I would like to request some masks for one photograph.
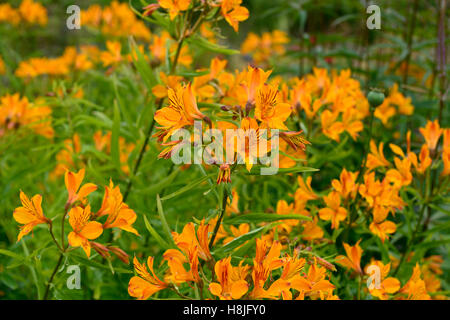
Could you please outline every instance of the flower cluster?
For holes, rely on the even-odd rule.
[[[41,4],[32,0],[23,0],[17,9],[12,7],[9,3],[0,4],[0,22],[7,22],[15,26],[20,25],[18,24],[23,23],[27,26],[29,26],[37,24],[43,26],[47,24],[48,20],[47,11],[45,7]]]
[[[116,246],[106,245],[96,241],[102,234],[105,230],[115,228],[120,229],[138,235],[140,234],[132,226],[137,217],[135,212],[123,202],[123,197],[118,186],[114,186],[112,181],[106,186],[101,206],[97,212],[93,212],[87,198],[89,194],[97,190],[97,185],[90,183],[82,184],[86,171],[82,169],[77,172],[66,171],[64,179],[68,195],[64,208],[64,214],[61,223],[62,233],[62,237],[59,244],[53,233],[53,220],[45,217],[42,207],[42,195],[36,195],[29,199],[26,194],[21,191],[20,196],[22,206],[15,209],[13,215],[15,220],[22,225],[21,230],[18,236],[18,242],[24,236],[31,232],[36,225],[43,224],[48,224],[51,235],[57,246],[62,252],[66,252],[64,226],[67,215],[72,230],[67,236],[69,245],[73,248],[81,247],[87,256],[90,256],[92,247],[99,255],[105,258],[110,258],[110,251],[126,264],[128,263],[128,255],[121,249]]]
[[[17,93],[12,95],[8,94],[0,98],[0,137],[10,132],[18,129],[22,127],[29,127],[36,133],[49,138],[53,137],[54,133],[51,123],[51,109],[46,105],[42,99],[36,99],[32,104],[26,97],[22,97]]]

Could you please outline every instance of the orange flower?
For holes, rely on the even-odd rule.
[[[187,249],[186,255],[184,255],[181,251],[174,249],[167,249],[163,256],[167,262],[169,267],[170,272],[166,276],[164,281],[169,282],[176,284],[180,284],[186,282],[193,281],[197,282],[197,283],[201,281],[198,271],[198,247],[194,246]],[[185,264],[189,264],[191,270],[187,271],[184,266]],[[189,258],[187,260],[186,256]]]
[[[90,221],[91,215],[91,209],[89,204],[85,208],[77,207],[72,208],[69,213],[69,222],[73,230],[68,236],[69,244],[73,247],[77,247],[81,246],[85,252],[88,257],[90,256],[91,245],[89,240],[93,240],[97,238],[101,235],[103,231],[102,224],[98,222],[94,221]]]
[[[338,142],[340,141],[340,135],[344,130],[344,126],[342,122],[337,121],[337,118],[339,114],[338,112],[332,112],[328,110],[325,110],[321,115],[321,120],[322,130],[323,134],[330,138],[330,139],[334,140]]]
[[[197,106],[196,99],[191,87],[191,83],[186,86],[173,89],[169,87],[168,92],[169,106],[161,109],[156,112],[154,117],[156,122],[162,126],[157,128],[162,130],[162,132],[155,135],[162,136],[162,140],[165,141],[177,130],[187,125],[193,125],[195,119],[201,119],[205,117],[199,110]]]
[[[215,264],[215,272],[219,283],[214,282],[210,283],[209,288],[210,292],[214,295],[219,297],[222,300],[240,299],[243,295],[247,293],[249,285],[245,280],[248,272],[249,266],[242,267],[243,260],[238,267],[233,267],[231,264],[231,257],[222,259]]]
[[[241,85],[240,89],[244,91],[238,93],[238,99],[243,107],[247,105],[247,104],[252,105],[255,103],[256,95],[260,87],[266,82],[272,71],[264,71],[260,68],[254,67],[249,65],[246,73],[244,73],[244,81]]]
[[[175,243],[181,250],[187,254],[191,251],[193,251],[194,246],[198,248],[198,255],[201,259],[206,260],[210,260],[212,257],[209,248],[208,237],[209,225],[205,225],[203,220],[196,233],[194,223],[188,223],[183,229],[181,234],[175,233],[177,232],[172,232],[173,238]]]
[[[155,274],[153,267],[154,257],[149,257],[147,261],[148,268],[150,269],[151,275],[148,271],[146,266],[143,262],[141,265],[135,256],[133,262],[135,271],[139,276],[134,276],[130,279],[128,287],[128,292],[130,296],[138,298],[140,300],[146,300],[155,293],[159,291],[168,287],[166,283],[160,280]]]
[[[278,90],[272,86],[265,84],[260,88],[256,97],[256,101],[255,118],[263,122],[266,127],[276,129],[289,130],[284,123],[291,113],[291,108],[289,104],[280,102],[279,100]]]
[[[322,300],[327,296],[328,297],[332,295],[332,291],[336,288],[334,285],[330,283],[330,281],[325,279],[326,277],[326,268],[316,265],[316,259],[309,269],[306,278],[301,277],[297,277],[292,280],[291,283],[292,288],[299,291],[299,296],[295,299],[299,300],[303,300],[306,294],[314,296],[318,294]]]
[[[87,183],[80,188],[82,182],[84,178],[85,172],[85,168],[78,170],[78,174],[67,170],[65,174],[65,182],[66,188],[68,192],[68,199],[66,204],[67,208],[78,200],[83,203],[85,203],[85,199],[88,195],[96,190],[97,186],[91,183]]]
[[[441,176],[445,176],[450,175],[450,150],[447,150],[442,153],[442,158],[444,166],[444,167],[441,173]]]
[[[132,225],[136,220],[136,213],[126,205],[123,201],[123,197],[120,191],[119,186],[114,187],[112,180],[110,180],[110,185],[105,188],[105,192],[103,200],[102,205],[97,215],[98,216],[108,215],[107,219],[103,225],[104,229],[112,228],[116,227],[129,232],[139,235],[136,229],[133,228]]]
[[[17,241],[20,241],[22,237],[30,232],[36,225],[46,223],[52,223],[49,219],[44,216],[43,211],[41,206],[42,200],[42,195],[36,195],[29,199],[26,194],[20,191],[20,198],[22,206],[15,209],[13,213],[13,218],[19,223],[24,225],[20,227],[20,233],[19,233]]]
[[[392,183],[394,187],[398,188],[409,185],[412,181],[411,167],[411,163],[410,159],[406,158],[401,161],[397,156],[394,160],[397,169],[390,169],[386,174],[386,180]]]
[[[419,155],[419,159],[417,159],[417,157],[414,152],[413,154],[411,151],[408,155],[408,158],[410,158],[411,162],[414,166],[418,174],[424,174],[428,167],[432,164],[432,160],[430,157],[430,153],[428,148],[426,144],[424,144],[421,149],[421,151]]]
[[[399,280],[393,277],[387,277],[389,273],[391,264],[389,263],[385,265],[380,261],[373,261],[368,265],[366,266],[365,271],[366,274],[371,275],[375,283],[372,282],[369,287],[369,291],[372,296],[377,297],[381,300],[386,300],[389,298],[389,294],[393,294],[397,292],[400,288],[400,284]],[[369,274],[369,267],[374,266],[378,268],[379,272],[375,271],[375,274]],[[376,279],[377,275],[380,279]]]
[[[323,208],[319,210],[319,217],[323,220],[331,220],[332,224],[332,229],[336,229],[339,228],[339,222],[344,221],[347,216],[347,210],[343,207],[340,206],[341,200],[339,193],[335,191],[331,191],[327,196],[324,196],[324,200],[328,207],[327,208]]]
[[[360,265],[360,262],[363,251],[359,245],[359,244],[361,240],[360,240],[353,246],[351,246],[346,243],[343,244],[346,252],[347,256],[340,255],[335,258],[335,262],[345,267],[353,270],[360,274],[363,274],[363,272]]]
[[[233,28],[237,32],[239,28],[239,22],[244,21],[249,18],[249,12],[247,8],[240,6],[243,0],[222,0],[221,7],[221,11],[226,20]]]
[[[302,177],[303,176],[298,176],[297,180],[298,180],[299,187],[296,191],[294,196],[295,200],[296,203],[301,202],[305,202],[311,200],[315,200],[319,198],[311,188],[312,176],[307,177],[306,180],[306,184],[305,182]]]
[[[356,183],[357,175],[358,177],[358,172],[352,173],[354,172],[349,172],[344,168],[341,173],[340,176],[340,180],[334,179],[333,178],[332,184],[333,188],[345,199],[349,197],[354,198],[356,194],[358,187]]]
[[[107,51],[103,51],[101,54],[100,59],[105,67],[109,66],[113,66],[121,62],[122,61],[121,50],[121,46],[120,42],[114,41],[107,41],[106,43]]]
[[[267,297],[268,295],[267,291],[264,289],[264,285],[268,278],[271,271],[280,268],[284,263],[283,259],[280,256],[282,246],[279,241],[274,241],[271,246],[269,251],[267,254],[268,245],[268,241],[261,239],[256,239],[256,255],[254,261],[254,265],[252,273],[252,277],[254,285],[254,289],[252,291],[250,295],[252,299],[263,298]]]
[[[426,287],[425,281],[421,279],[421,272],[418,262],[414,268],[413,273],[411,277],[408,281],[401,289],[399,292],[407,295],[406,299],[411,300],[432,300],[428,293]]]
[[[160,6],[165,9],[169,10],[169,15],[171,20],[172,20],[178,15],[180,11],[184,11],[187,10],[191,2],[191,0],[158,0]]]
[[[306,240],[307,241],[311,241],[315,239],[319,239],[323,237],[324,233],[320,226],[317,225],[318,220],[317,217],[314,217],[313,221],[308,221],[303,224],[303,230],[301,234],[302,239]]]
[[[390,166],[390,162],[385,159],[383,151],[383,146],[384,146],[383,142],[380,142],[378,149],[377,148],[375,142],[371,139],[370,146],[370,152],[367,157],[366,167],[370,170],[371,170],[378,167],[383,167]]]
[[[3,60],[1,56],[0,57],[0,75],[4,74],[5,72],[5,68]]]
[[[242,119],[241,124],[241,130],[238,131],[238,139],[241,143],[236,144],[234,140],[227,141],[227,150],[228,148],[228,144],[231,143],[231,150],[234,145],[237,153],[245,163],[248,171],[250,171],[254,164],[256,164],[258,158],[265,155],[272,148],[268,145],[269,141],[262,137],[262,133],[258,124],[255,119],[246,117]],[[265,149],[263,147],[265,143]]]
[[[429,149],[429,150],[433,150],[436,148],[438,141],[440,137],[443,132],[443,130],[441,129],[437,119],[436,120],[432,122],[428,120],[426,125],[425,128],[420,128],[419,130],[423,136],[426,142]]]
[[[386,221],[378,223],[374,221],[370,224],[369,228],[371,232],[378,236],[384,244],[385,239],[389,238],[388,234],[393,234],[396,230],[396,224],[391,221]]]

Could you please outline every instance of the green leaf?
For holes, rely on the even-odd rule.
[[[156,240],[160,247],[167,249],[171,248],[171,247],[156,231],[152,226],[145,215],[144,216],[144,222],[147,229],[153,237]]]
[[[117,104],[117,100],[114,100],[114,113],[112,130],[111,139],[111,157],[114,165],[119,172],[121,172],[120,157],[119,141],[120,129],[120,112],[119,108]]]
[[[200,178],[181,188],[175,192],[163,197],[159,200],[164,201],[173,198],[182,194],[194,188],[205,181],[212,177],[216,175],[216,173],[212,173],[210,174]]]
[[[70,257],[71,257],[78,262],[86,266],[90,266],[95,268],[108,270],[112,271],[110,267],[110,266],[99,263],[85,258],[75,254],[71,254]],[[114,272],[119,273],[130,274],[134,272],[130,270],[122,268],[114,268]]]
[[[157,210],[162,223],[162,225],[167,237],[169,237],[166,239],[170,239],[170,243],[174,244],[174,242],[172,236],[171,231],[165,218],[165,216],[162,205],[160,197],[158,193],[156,198],[157,206]]]
[[[302,167],[284,168],[278,168],[278,171],[274,174],[287,174],[291,173],[308,172],[315,172],[320,170],[315,168],[310,167],[306,167],[300,166]],[[252,167],[251,171],[249,172],[245,169],[241,170],[241,173],[244,173],[248,175],[261,175],[261,173],[260,169],[264,168],[268,168],[270,167],[257,165]]]
[[[21,256],[20,255],[8,250],[4,249],[0,249],[0,254],[5,255],[11,257],[15,259],[23,260],[25,258]]]
[[[273,214],[267,213],[249,213],[247,214],[243,214],[226,220],[227,225],[228,224],[254,223],[267,222],[271,222],[288,219],[293,220],[293,219],[298,220],[305,220],[309,221],[313,220],[309,217],[297,214],[277,214],[271,213]]]
[[[238,54],[241,52],[240,51],[232,49],[227,48],[211,42],[197,34],[195,34],[187,39],[187,42],[192,45],[197,46],[201,48],[212,52],[217,53],[228,55]]]
[[[148,63],[145,59],[144,55],[140,51],[134,39],[131,37],[129,38],[130,50],[131,48],[133,62],[137,70],[141,76],[146,86],[150,93],[152,89],[158,82]]]

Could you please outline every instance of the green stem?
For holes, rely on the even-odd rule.
[[[212,248],[212,246],[214,242],[221,224],[224,214],[225,213],[228,199],[228,195],[225,185],[223,188],[222,204],[221,207],[221,211],[218,219],[214,228],[213,234],[210,240],[209,244],[209,248]]]
[[[56,265],[48,282],[47,283],[45,294],[43,299],[46,300],[48,299],[49,291],[50,287],[57,272],[62,262],[64,255],[62,252],[59,257],[58,261]]]

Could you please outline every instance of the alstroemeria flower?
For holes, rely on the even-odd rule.
[[[162,8],[167,9],[169,12],[170,20],[172,20],[181,12],[179,11],[184,11],[188,9],[191,2],[191,0],[158,0],[159,4]]]
[[[335,190],[345,199],[349,197],[354,198],[358,189],[358,184],[356,184],[356,182],[359,172],[351,172],[347,171],[344,167],[340,175],[340,180],[334,179],[332,181],[332,185]]]
[[[104,229],[112,228],[116,227],[123,230],[139,235],[136,229],[133,228],[132,225],[136,220],[137,217],[135,212],[131,209],[123,201],[123,197],[120,191],[119,186],[114,187],[112,180],[110,180],[110,185],[105,188],[105,192],[103,200],[102,205],[97,215],[98,216],[108,215],[107,219],[103,225]]]
[[[258,91],[255,102],[256,106],[255,111],[255,117],[263,123],[265,127],[270,128],[276,129],[289,130],[284,123],[292,112],[291,107],[289,104],[281,102],[278,91],[275,87],[267,84],[264,84]]]
[[[221,6],[221,10],[222,14],[226,20],[233,28],[237,32],[239,28],[239,22],[244,21],[249,18],[249,12],[247,8],[240,6],[243,0],[222,0]]]
[[[389,298],[389,294],[393,294],[397,292],[400,288],[400,281],[393,277],[387,277],[389,273],[391,265],[390,263],[385,265],[380,261],[372,261],[365,269],[365,273],[371,276],[374,281],[369,285],[369,291],[372,296],[377,297],[381,300],[386,300]],[[377,268],[374,275],[369,273],[371,265]],[[379,277],[378,279],[375,277]]]
[[[441,129],[438,120],[436,120],[432,122],[428,120],[426,125],[425,128],[420,128],[419,130],[423,136],[425,140],[430,151],[435,149],[437,145],[439,139],[443,132],[443,129]]]
[[[32,231],[32,230],[36,225],[46,223],[50,223],[50,220],[44,216],[43,211],[41,206],[42,200],[42,195],[37,195],[33,196],[30,200],[24,192],[20,191],[20,198],[22,206],[15,209],[13,213],[13,218],[19,223],[24,225],[20,227],[20,233],[19,233],[17,241],[20,241],[22,237]]]
[[[346,252],[347,256],[340,255],[335,258],[335,262],[345,267],[355,271],[360,274],[364,273],[363,272],[360,265],[360,262],[363,251],[359,245],[361,241],[360,239],[354,246],[351,246],[346,243],[343,244]]]
[[[210,283],[209,288],[210,292],[214,295],[219,297],[222,300],[240,299],[243,295],[247,293],[249,286],[245,279],[247,275],[249,267],[247,266],[243,267],[242,263],[237,267],[233,267],[231,264],[231,257],[227,257],[215,263],[215,272],[219,283],[214,282]]]
[[[70,206],[78,200],[83,203],[85,202],[85,198],[91,193],[97,189],[97,186],[91,183],[87,183],[80,187],[85,175],[85,169],[83,168],[76,173],[70,171],[66,171],[65,176],[65,185],[68,192],[68,198],[66,206]]]
[[[307,276],[305,278],[301,277],[296,277],[292,279],[291,284],[292,288],[300,292],[300,293],[296,300],[303,300],[306,295],[315,296],[319,295],[322,300],[326,297],[332,296],[332,292],[336,287],[328,280],[326,280],[326,268],[319,266],[315,263],[310,266]]]
[[[91,215],[91,209],[89,204],[85,208],[79,207],[75,207],[70,210],[69,215],[69,222],[73,230],[68,236],[69,244],[73,247],[82,247],[88,257],[90,256],[91,245],[89,240],[93,240],[97,238],[102,234],[103,230],[102,224],[96,221],[90,221]]]
[[[340,206],[341,200],[339,193],[335,191],[331,191],[327,196],[324,196],[324,200],[328,208],[323,208],[319,210],[319,215],[320,219],[325,220],[331,220],[332,224],[332,229],[338,229],[341,221],[345,220],[347,216],[347,210],[343,207]]]
[[[150,275],[144,262],[141,265],[135,256],[133,261],[134,265],[134,268],[138,276],[135,276],[130,279],[128,287],[128,292],[130,296],[138,298],[138,300],[145,300],[155,293],[159,291],[168,287],[168,284],[160,280],[156,275],[153,268],[153,264],[154,258],[150,256],[147,261],[148,268],[150,269],[151,275]]]

